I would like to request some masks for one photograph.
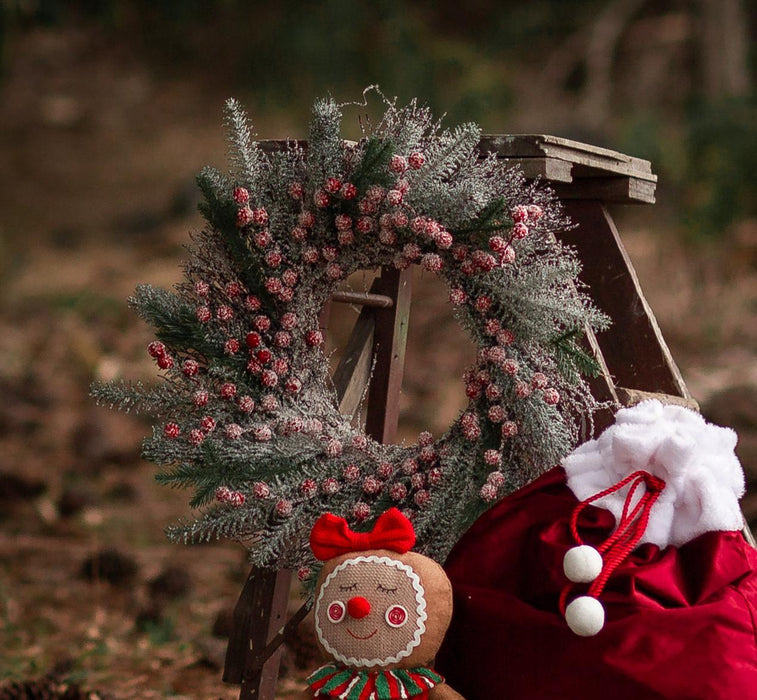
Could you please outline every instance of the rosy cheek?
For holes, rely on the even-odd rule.
[[[408,621],[408,614],[406,609],[400,605],[392,605],[387,610],[385,614],[385,619],[388,625],[394,628],[402,627]]]
[[[335,624],[342,622],[344,620],[346,608],[342,602],[337,600],[329,603],[326,613],[329,621]]]

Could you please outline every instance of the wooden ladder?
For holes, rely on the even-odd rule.
[[[482,153],[491,152],[522,169],[528,179],[538,178],[554,189],[576,227],[560,234],[561,241],[574,246],[583,265],[580,279],[589,286],[596,305],[613,319],[612,327],[597,336],[587,333],[587,342],[604,371],[590,384],[596,399],[613,401],[617,405],[630,405],[649,395],[664,395],[664,399],[696,408],[655,320],[607,206],[611,204],[653,203],[657,179],[647,161],[604,149],[548,135],[489,135],[482,138],[479,148]],[[322,313],[321,326],[327,328],[330,303],[345,302],[363,306],[334,376],[341,414],[354,415],[370,379],[365,432],[380,443],[392,442],[396,436],[411,296],[412,269],[400,271],[384,267],[368,293],[337,292]],[[229,639],[223,681],[241,685],[240,700],[274,700],[283,642],[311,610],[307,603],[287,622],[286,617],[292,571],[263,571],[252,569],[235,608],[233,633]],[[613,411],[608,411],[596,423],[595,432],[612,422]],[[269,151],[281,147],[282,141],[263,144]]]

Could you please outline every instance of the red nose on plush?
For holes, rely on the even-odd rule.
[[[355,596],[348,601],[347,608],[349,614],[352,618],[361,619],[367,616],[371,610],[370,602],[365,598],[361,596]]]

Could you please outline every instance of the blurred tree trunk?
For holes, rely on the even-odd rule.
[[[743,0],[698,0],[700,9],[701,68],[705,95],[712,99],[731,96],[742,96],[748,94],[751,86],[748,56],[748,19]]]
[[[585,124],[589,129],[601,130],[609,117],[613,85],[612,72],[616,48],[628,26],[647,0],[614,0],[606,5],[591,26],[585,52],[586,83],[579,109]]]

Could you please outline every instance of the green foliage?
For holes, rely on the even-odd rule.
[[[389,164],[395,152],[395,148],[391,139],[381,139],[374,137],[369,137],[365,146],[364,154],[352,177],[353,182],[360,192],[365,192],[370,184],[388,185],[391,179],[390,177]]]
[[[579,345],[584,334],[582,329],[574,328],[562,333],[551,341],[555,349],[557,365],[564,377],[572,384],[578,383],[582,376],[596,377],[602,372],[598,361]]]
[[[215,344],[210,342],[201,324],[197,321],[195,309],[188,303],[169,291],[147,285],[139,285],[134,296],[129,299],[130,304],[142,318],[155,328],[156,336],[162,341],[170,345],[184,350],[193,349],[204,354],[212,354],[216,348]]]
[[[505,199],[501,197],[495,199],[490,202],[479,212],[471,219],[462,223],[453,230],[454,234],[475,233],[482,236],[502,229],[506,222],[512,223],[507,212],[507,203]]]
[[[231,167],[231,174],[236,182],[250,189],[254,190],[259,187],[265,162],[262,152],[254,139],[254,134],[246,114],[239,103],[231,97],[225,104],[225,123],[230,147],[229,156]]]

